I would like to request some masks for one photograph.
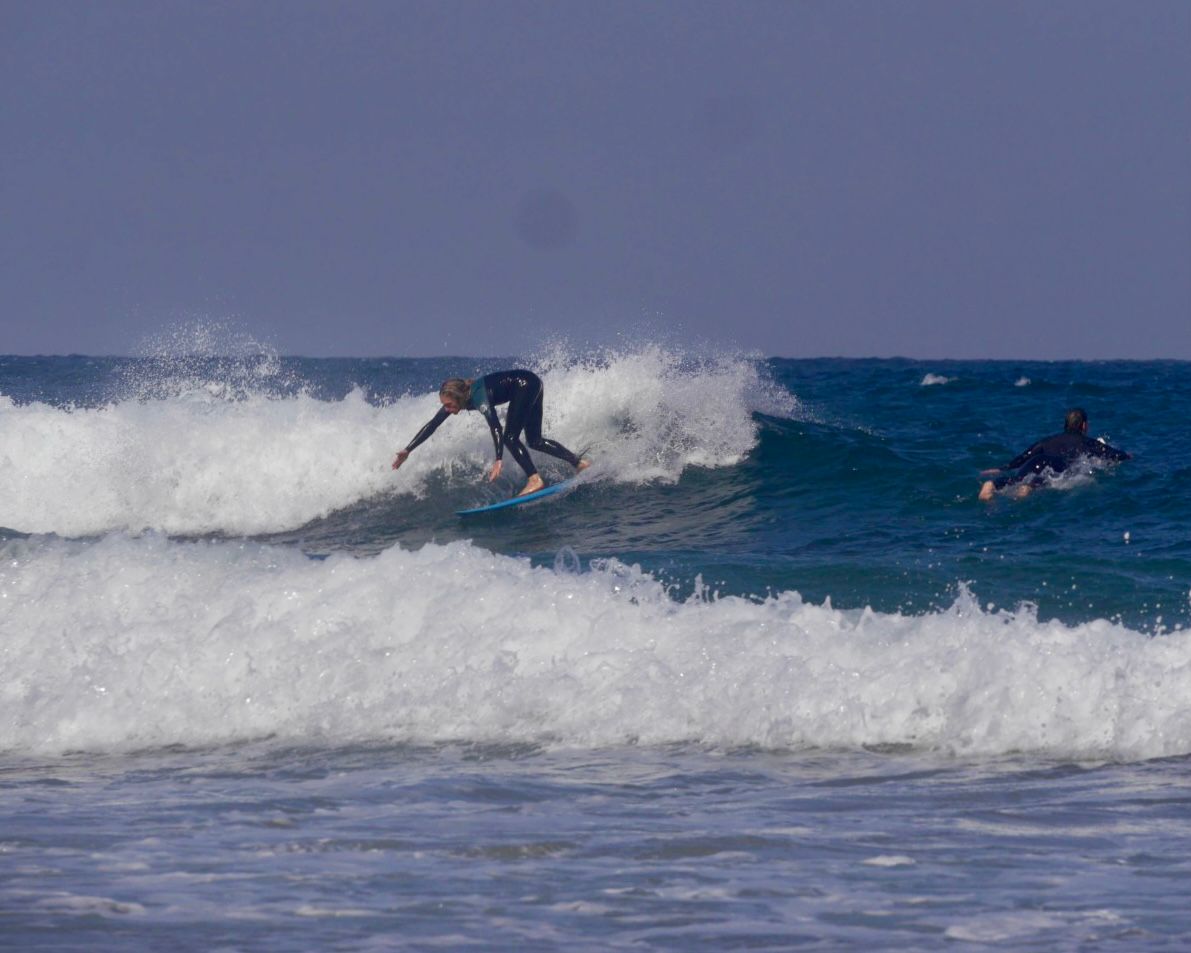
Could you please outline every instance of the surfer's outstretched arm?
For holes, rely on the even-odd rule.
[[[431,420],[424,425],[410,442],[405,449],[398,451],[392,464],[392,469],[396,470],[400,468],[412,451],[434,433],[440,424],[450,415],[448,410],[444,408],[439,410]]]

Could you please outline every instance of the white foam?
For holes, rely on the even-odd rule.
[[[751,415],[756,411],[787,418],[802,413],[798,400],[766,378],[755,359],[736,356],[693,357],[651,344],[632,351],[610,351],[578,362],[563,354],[542,358],[539,366],[546,388],[545,429],[565,435],[579,448],[591,446],[600,458],[601,472],[610,472],[621,482],[676,481],[686,467],[725,467],[737,463],[756,445],[756,428]]]
[[[1094,485],[1096,472],[1110,471],[1116,466],[1115,462],[1091,458],[1081,458],[1078,466],[1073,466],[1057,474],[1047,466],[1037,476],[1040,487],[1066,492]],[[1011,484],[1001,489],[1002,494],[1013,496],[1020,490],[1020,484]]]
[[[613,562],[583,573],[553,571],[461,543],[314,561],[291,549],[247,542],[180,542],[149,534],[84,542],[32,538],[0,546],[0,749],[50,752],[209,744],[270,736],[299,743],[472,741],[587,746],[691,742],[719,746],[855,748],[896,744],[969,756],[1036,751],[1060,757],[1135,759],[1191,753],[1191,633],[1151,637],[1102,620],[1074,626],[1038,621],[1030,611],[985,613],[965,593],[949,611],[918,616],[837,610],[787,593],[759,602],[735,598],[677,602],[650,576]]]
[[[920,386],[936,386],[945,385],[952,382],[955,379],[945,376],[932,373],[925,374],[920,383]]]
[[[147,911],[141,904],[105,897],[73,894],[63,891],[56,891],[42,895],[28,897],[31,909],[56,916],[105,917],[114,916],[144,915]]]
[[[1008,941],[1023,940],[1041,933],[1056,933],[1067,926],[1066,917],[1041,911],[1022,910],[973,916],[965,921],[948,927],[943,934],[949,940],[981,944],[999,944]]]
[[[488,429],[478,413],[448,419],[396,474],[389,467],[393,456],[440,407],[435,392],[403,397],[379,406],[358,389],[339,400],[320,400],[304,393],[285,397],[246,393],[243,375],[231,389],[188,379],[185,389],[153,388],[154,397],[122,401],[98,408],[61,408],[42,403],[18,404],[0,395],[0,526],[27,532],[78,536],[151,529],[174,534],[254,534],[290,529],[385,491],[423,497],[430,474],[447,472],[477,478],[493,453]],[[546,390],[544,433],[579,451],[589,447],[599,462],[599,478],[621,481],[677,480],[685,468],[729,466],[741,460],[757,442],[752,411],[793,414],[797,400],[765,380],[755,360],[736,358],[695,362],[660,348],[652,347],[584,362],[542,367]]]
[[[0,400],[0,479],[10,490],[0,498],[0,525],[26,532],[89,535],[114,530],[157,529],[176,534],[217,532],[256,533],[293,527],[390,486],[382,464],[394,445],[394,428],[411,414],[370,405],[357,390],[338,402],[322,402],[305,395],[284,400],[257,396],[241,400],[204,399],[194,394],[169,400],[129,401],[94,409],[62,409],[39,403],[17,406],[7,399]]]
[[[889,868],[896,867],[913,866],[916,862],[910,857],[903,855],[877,855],[861,861],[863,865]]]

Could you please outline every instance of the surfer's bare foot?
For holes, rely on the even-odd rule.
[[[979,493],[979,499],[983,501],[987,501],[992,499],[994,494],[995,488],[993,481],[989,480],[983,484]]]
[[[535,474],[527,480],[526,485],[518,495],[523,496],[535,492],[544,488],[544,482],[539,474]]]
[[[585,458],[580,460],[576,467],[576,472],[580,472],[586,469],[591,465],[591,461]]]

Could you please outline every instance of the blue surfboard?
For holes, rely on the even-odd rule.
[[[573,477],[548,486],[529,494],[517,496],[488,505],[456,511],[458,516],[468,516],[492,512],[541,500],[572,488],[576,483],[576,478]]]

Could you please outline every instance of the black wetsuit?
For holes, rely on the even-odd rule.
[[[474,383],[471,397],[462,409],[481,412],[487,421],[493,437],[496,459],[502,459],[503,447],[507,445],[512,455],[529,477],[538,472],[520,436],[523,431],[530,448],[557,457],[577,467],[581,459],[560,444],[542,436],[542,410],[543,383],[532,371],[517,369],[489,374]],[[450,414],[443,407],[418,433],[405,449],[410,452],[427,439]],[[509,404],[503,429],[494,407],[505,403]]]
[[[1000,469],[1015,471],[996,478],[993,485],[998,489],[1024,481],[1034,486],[1040,482],[1039,476],[1045,469],[1060,474],[1081,457],[1094,457],[1115,462],[1130,459],[1130,454],[1088,437],[1081,433],[1068,431],[1041,439]]]

